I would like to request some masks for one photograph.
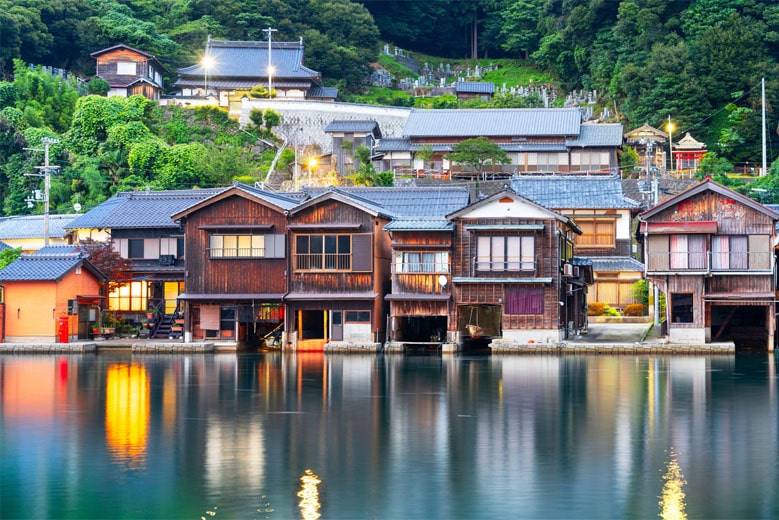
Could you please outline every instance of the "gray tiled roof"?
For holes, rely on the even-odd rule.
[[[121,192],[69,223],[68,229],[108,229],[131,228],[176,228],[179,226],[171,219],[172,215],[182,210],[226,189],[225,187],[215,189]]]
[[[377,130],[378,124],[375,120],[334,120],[325,128],[324,132],[360,132],[371,133]]]
[[[636,202],[623,196],[621,180],[617,175],[518,175],[511,178],[511,186],[514,191],[546,207],[560,210],[567,209],[631,209],[639,207]]]
[[[574,137],[579,135],[582,117],[581,111],[577,108],[571,109],[459,109],[433,110],[413,109],[410,113],[403,132],[403,137],[469,137],[473,136],[498,137],[546,137],[551,136]]]
[[[267,191],[248,185],[240,183],[234,183],[233,186],[264,200],[269,203],[279,207],[284,210],[292,209],[302,201],[302,197],[300,194],[292,193],[279,193]]]
[[[33,253],[30,253],[38,256],[45,255],[52,255],[59,256],[69,254],[79,254],[79,247],[76,245],[50,245],[42,247]]]
[[[398,138],[387,138],[385,137],[380,140],[375,150],[377,152],[382,152],[405,151],[410,150],[411,144],[410,139]]]
[[[379,205],[395,217],[440,217],[460,209],[469,203],[469,191],[466,187],[433,186],[429,187],[402,188],[388,187],[343,187],[337,188],[340,192],[361,197]],[[321,192],[327,188],[307,188],[308,192],[313,195]]]
[[[51,281],[60,279],[66,274],[80,265],[84,264],[84,260],[79,254],[67,254],[65,255],[23,255],[0,271],[0,281]]]
[[[593,256],[588,258],[592,259],[593,271],[598,272],[614,272],[633,271],[644,272],[644,264],[637,260],[631,257],[624,256],[604,257]]]
[[[318,98],[333,99],[337,98],[339,92],[338,88],[320,86],[316,85],[311,87],[308,91],[307,96],[309,98]]]
[[[580,132],[578,137],[569,139],[565,143],[570,147],[595,147],[599,146],[608,147],[617,147],[622,145],[623,141],[623,126],[620,124],[587,123],[580,126]]]
[[[400,217],[385,225],[383,229],[387,231],[449,231],[454,229],[454,223],[443,217],[415,218],[410,218]]]
[[[210,40],[207,50],[208,54],[213,60],[213,66],[207,71],[209,78],[216,80],[223,78],[254,78],[267,80],[268,56],[268,42],[256,41],[240,41]],[[318,73],[302,65],[303,61],[304,46],[296,42],[273,42],[271,53],[271,63],[274,68],[274,80],[277,76],[281,81],[285,78],[318,78]],[[190,83],[184,78],[188,76],[203,79],[206,72],[201,63],[190,66],[178,70],[180,77],[176,84]]]
[[[495,86],[493,82],[478,82],[458,81],[455,88],[456,92],[465,93],[488,94],[494,94]]]
[[[44,236],[44,227],[45,215],[33,215],[31,216],[10,217],[0,221],[0,240],[11,239],[40,238]],[[68,235],[67,229],[72,221],[80,215],[68,214],[70,215],[49,215],[49,237],[54,238],[62,238]]]

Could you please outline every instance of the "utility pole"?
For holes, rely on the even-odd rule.
[[[30,149],[37,151],[44,151],[45,155],[44,166],[36,166],[40,173],[32,174],[25,174],[25,176],[31,176],[44,177],[44,247],[49,246],[49,237],[50,189],[51,183],[50,178],[51,171],[60,167],[56,166],[50,166],[49,155],[49,148],[51,144],[55,144],[60,142],[56,139],[45,137],[42,140],[45,149]]]
[[[268,91],[268,99],[272,98],[272,81],[273,69],[271,56],[272,48],[272,33],[277,31],[277,29],[273,29],[270,26],[262,31],[268,34]]]

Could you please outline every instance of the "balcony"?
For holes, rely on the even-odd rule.
[[[736,273],[767,274],[772,273],[772,252],[765,251],[743,252],[708,252],[648,252],[647,272],[652,274],[665,273],[684,274],[732,274]]]

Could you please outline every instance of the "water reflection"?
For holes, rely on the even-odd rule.
[[[322,516],[319,511],[321,505],[319,501],[319,493],[318,486],[322,481],[310,469],[306,469],[303,476],[300,478],[301,484],[301,489],[296,495],[300,498],[299,505],[301,515],[304,520],[317,520]]]
[[[108,367],[106,374],[105,422],[106,432],[106,443],[110,452],[117,461],[124,463],[133,470],[143,469],[145,464],[149,417],[149,390],[145,365],[133,364],[117,364]]]
[[[5,518],[168,518],[329,517],[478,518],[504,516],[515,518],[657,518],[659,496],[678,499],[674,509],[692,517],[779,518],[777,464],[779,455],[774,360],[766,357],[530,356],[434,356],[230,354],[199,356],[138,356],[126,354],[72,356],[0,356],[0,517]],[[678,479],[659,477],[677,468]],[[683,495],[662,490],[673,483]]]
[[[671,450],[670,455],[666,468],[666,472],[663,476],[664,484],[660,503],[661,511],[659,515],[663,520],[686,520],[687,516],[685,510],[686,506],[685,501],[685,494],[683,489],[686,482],[684,478],[675,453]]]

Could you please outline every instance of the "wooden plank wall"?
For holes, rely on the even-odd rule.
[[[209,259],[208,254],[210,232],[197,227],[204,225],[227,224],[272,224],[274,229],[262,233],[281,234],[286,233],[286,216],[274,208],[238,196],[230,196],[189,215],[186,221],[186,235],[185,254],[189,275],[186,279],[188,293],[285,293],[287,289],[285,272],[287,268],[287,259]],[[236,235],[244,232],[235,230]],[[196,277],[191,274],[198,273]]]

